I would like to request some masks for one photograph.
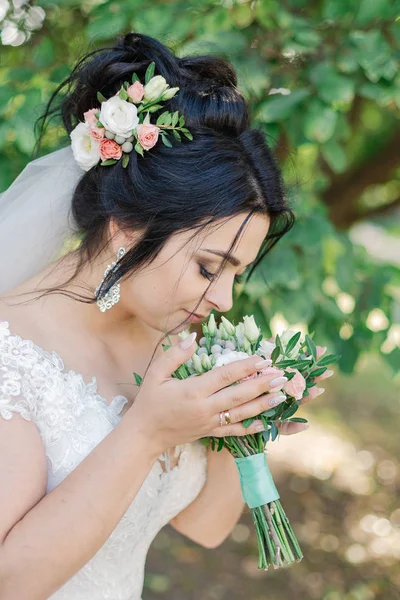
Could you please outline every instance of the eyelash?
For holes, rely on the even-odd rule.
[[[211,281],[212,281],[215,275],[210,273],[204,266],[200,264],[200,274],[204,277]],[[244,274],[240,275],[235,275],[234,279],[236,283],[240,283],[243,281],[244,275]]]

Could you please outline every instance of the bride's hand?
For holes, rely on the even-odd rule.
[[[288,435],[294,434],[300,432],[309,428],[309,424],[303,423],[290,422],[286,422],[279,425],[278,426],[281,434]],[[301,405],[302,405],[314,399],[322,394],[325,390],[325,388],[315,386],[308,389],[309,395],[302,398],[301,401]],[[333,375],[334,371],[330,370],[326,370],[321,376],[315,378],[314,382],[319,382]],[[319,359],[326,351],[328,347],[317,346],[317,358]]]
[[[252,356],[183,380],[170,377],[175,370],[192,356],[195,350],[194,343],[186,350],[179,343],[171,347],[155,359],[142,382],[138,395],[129,411],[133,411],[135,418],[139,418],[150,442],[161,452],[169,448],[204,437],[242,436],[255,433],[257,423],[256,419],[249,428],[243,428],[242,420],[253,417],[285,400],[285,395],[276,390],[283,387],[285,379],[279,381],[277,386],[272,380],[284,376],[283,370],[276,370],[271,374],[250,378],[245,381],[239,381],[261,370],[266,364],[256,369],[255,364],[263,359],[259,356]],[[229,409],[231,423],[221,426],[219,412]],[[272,388],[276,391],[267,393]]]

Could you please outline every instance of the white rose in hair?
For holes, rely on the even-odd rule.
[[[98,141],[93,138],[90,134],[89,124],[81,122],[72,130],[70,135],[72,151],[75,159],[83,170],[87,171],[99,162],[100,158],[100,145]]]
[[[169,86],[166,82],[165,78],[159,75],[158,75],[151,78],[149,82],[144,86],[144,100],[149,101],[153,101],[157,99],[167,90]]]
[[[137,107],[133,104],[119,98],[119,96],[114,96],[109,99],[101,103],[100,118],[99,119],[105,128],[117,135],[128,137],[132,134],[132,130],[136,128],[139,123],[139,119],[137,113]]]

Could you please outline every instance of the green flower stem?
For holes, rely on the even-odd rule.
[[[268,569],[268,565],[269,565],[265,549],[262,530],[260,527],[257,516],[255,510],[251,510],[252,516],[253,521],[255,526],[257,538],[257,542],[259,554],[258,559],[258,569]]]
[[[264,533],[264,537],[267,544],[268,552],[271,560],[269,564],[274,566],[276,569],[279,564],[280,557],[279,552],[277,554],[277,549],[275,541],[273,535],[273,527],[270,527],[264,511],[264,507],[259,507],[253,510],[257,511],[257,514],[261,528]],[[278,562],[278,565],[275,564]]]
[[[289,535],[290,539],[295,551],[297,558],[296,560],[300,560],[303,558],[303,554],[299,544],[293,530],[291,526],[288,518],[280,502],[276,500],[275,504],[280,514],[281,519],[285,525],[285,527]]]
[[[270,511],[274,524],[275,531],[277,536],[279,540],[283,555],[285,559],[289,564],[295,561],[295,558],[293,554],[285,532],[283,528],[279,513],[276,510],[274,503],[272,502],[270,505]]]

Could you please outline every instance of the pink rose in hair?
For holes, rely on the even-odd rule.
[[[148,150],[154,146],[157,142],[159,133],[159,129],[156,125],[150,124],[139,124],[136,129],[138,136],[138,140],[143,148],[146,150]]]
[[[100,111],[96,108],[92,108],[84,113],[84,118],[85,122],[87,122],[90,128],[98,126],[97,125],[98,118],[94,115]]]
[[[112,159],[120,159],[122,155],[122,147],[113,140],[107,138],[103,138],[105,139],[100,140],[100,154],[102,160]]]
[[[286,370],[288,372],[294,372],[295,374],[293,378],[289,381],[284,384],[283,389],[288,395],[293,397],[297,400],[301,399],[306,388],[306,382],[304,378],[300,372],[296,369],[290,368],[292,367],[287,367]]]
[[[127,90],[127,93],[129,97],[134,101],[132,102],[138,103],[142,100],[144,93],[144,87],[139,81],[135,81]]]
[[[105,134],[105,128],[95,127],[91,128],[93,127],[89,126],[89,133],[92,138],[98,141],[99,141],[104,138]]]

